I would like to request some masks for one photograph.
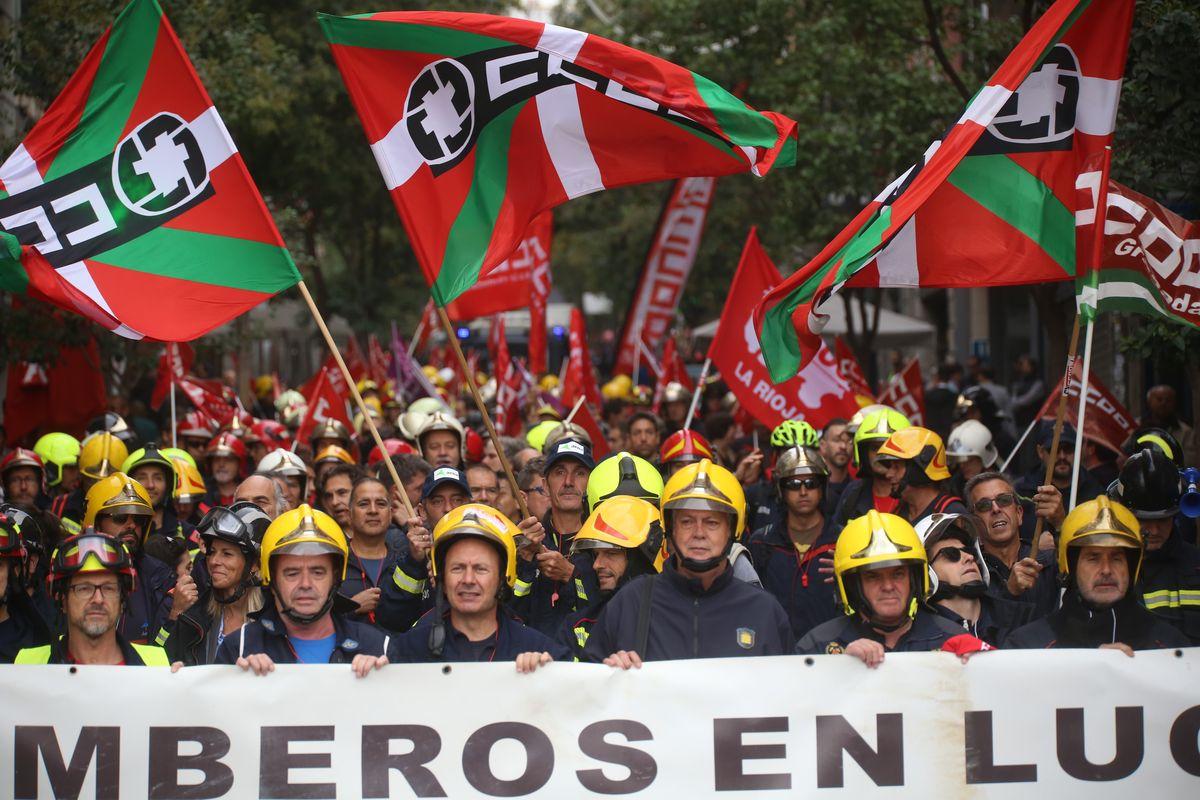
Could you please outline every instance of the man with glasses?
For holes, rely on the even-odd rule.
[[[131,643],[118,632],[118,625],[135,581],[134,567],[123,545],[115,538],[87,527],[84,532],[63,541],[53,555],[48,578],[51,593],[63,615],[65,633],[51,644],[20,650],[14,662],[20,664],[79,664],[168,666],[169,660],[164,649],[153,645]]]
[[[530,514],[540,519],[546,515],[550,509],[549,492],[546,488],[544,473],[545,460],[541,455],[529,460],[520,470],[517,476],[518,487],[525,502]]]
[[[1049,550],[1034,554],[1029,543],[1022,541],[1020,532],[1024,516],[1024,510],[1012,485],[1006,477],[997,472],[984,472],[969,481],[966,486],[967,501],[973,512],[983,524],[982,542],[983,556],[991,576],[989,592],[1002,598],[1015,599],[1034,604],[1036,618],[1056,609],[1058,602],[1057,578],[1053,552]]]
[[[1010,632],[1032,620],[1032,604],[1008,600],[989,594],[990,575],[980,543],[983,526],[977,517],[960,514],[934,514],[919,521],[915,528],[925,547],[934,589],[927,602],[937,614],[962,627],[964,631],[994,646],[998,646]]]
[[[483,504],[496,509],[500,493],[500,482],[495,471],[482,462],[468,467],[466,471],[471,497],[471,502]]]
[[[819,572],[820,558],[830,558],[838,537],[823,512],[828,473],[827,464],[817,450],[797,445],[783,450],[778,456],[773,475],[779,502],[769,521],[750,535],[748,546],[754,566],[764,588],[773,594],[787,612],[793,635],[797,639],[819,624],[838,616],[833,587]]]

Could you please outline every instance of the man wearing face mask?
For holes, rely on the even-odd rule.
[[[640,668],[643,661],[787,654],[791,645],[791,630],[786,614],[772,594],[735,578],[728,557],[735,539],[744,531],[746,515],[745,496],[734,474],[706,459],[675,472],[664,488],[661,504],[671,557],[660,575],[643,575],[622,588],[606,605],[591,630],[584,649],[584,659],[621,669]]]
[[[934,588],[928,600],[931,607],[937,614],[961,626],[963,630],[993,646],[997,646],[1013,630],[1031,620],[1033,608],[1030,604],[1006,600],[987,593],[990,576],[979,542],[984,527],[977,517],[959,514],[933,514],[920,520],[914,528],[923,542],[929,562],[930,579]]]
[[[1143,604],[1151,611],[1183,632],[1194,645],[1200,645],[1200,549],[1184,540],[1179,525],[1180,520],[1181,480],[1179,470],[1171,460],[1158,449],[1147,447],[1132,455],[1122,468],[1118,478],[1108,489],[1108,496],[1129,508],[1140,523],[1147,551],[1142,565],[1140,592]]]
[[[1140,604],[1136,587],[1143,559],[1143,542],[1138,520],[1127,508],[1103,495],[1094,500],[1079,504],[1066,518],[1058,541],[1057,554],[1058,569],[1065,585],[1062,606],[1051,614],[1018,629],[1005,640],[1004,647],[1020,649],[1064,648],[1093,648],[1118,649],[1130,656],[1137,650],[1188,647],[1191,643],[1182,632]]]

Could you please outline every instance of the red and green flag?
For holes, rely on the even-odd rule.
[[[126,337],[177,341],[196,338],[300,281],[300,276],[227,130],[162,10],[154,0],[133,0],[99,39],[63,90],[15,151],[0,166],[0,290],[26,294],[85,316]]]
[[[345,17],[319,17],[388,189],[401,216],[437,303],[445,307],[510,255],[537,214],[576,197],[614,187],[686,176],[715,176],[745,172],[763,175],[773,166],[795,163],[797,123],[777,113],[759,112],[700,75],[637,50],[587,33],[536,21],[488,15],[435,12],[388,12]]]
[[[890,184],[817,256],[772,290],[755,309],[755,322],[773,382],[782,382],[794,375],[820,348],[819,334],[829,318],[824,307],[843,286],[957,287],[1026,284],[1075,279],[1086,261],[1093,227],[1077,223],[1077,212],[1087,207],[1078,184],[1080,176],[1111,141],[1124,68],[1134,0],[1058,0],[1028,32],[942,140],[933,142],[919,162]]]

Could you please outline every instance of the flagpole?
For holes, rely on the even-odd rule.
[[[1092,320],[1087,325],[1087,332],[1085,337],[1079,406],[1077,414],[1077,425],[1074,455],[1070,500],[1067,510],[1073,509],[1076,503],[1080,474],[1085,425],[1086,401],[1088,390],[1093,339],[1096,321]]]
[[[511,466],[503,448],[500,444],[500,438],[480,394],[474,376],[470,375],[466,359],[445,309],[435,303],[436,309],[463,373],[467,376],[467,383],[475,403],[482,417],[488,433],[495,445],[494,449],[510,484],[515,498],[518,503],[523,519],[532,516],[521,493]]]
[[[1077,355],[1080,326],[1080,318],[1077,312],[1074,322],[1071,335],[1062,390],[1060,394],[1053,431],[1052,445],[1046,464],[1043,485],[1049,485],[1053,477],[1053,471],[1057,458],[1069,391],[1073,375],[1073,370]],[[1040,515],[1037,519],[1031,543],[1031,557],[1036,557],[1039,550],[1039,543],[1045,520]]]
[[[172,375],[170,387],[170,406],[171,434],[172,448],[178,448],[177,437],[176,406],[176,387],[174,377]]]
[[[711,365],[711,358],[705,358],[702,367],[686,418],[684,423],[683,430],[688,430],[694,417]]]
[[[1076,504],[1081,466],[1093,339],[1097,313],[1093,313],[1089,321],[1085,340],[1075,443],[1070,500],[1067,510],[1073,509]],[[1108,183],[1112,150],[1110,145],[1106,145],[1104,153],[1093,225],[1092,256],[1091,272],[1094,277],[1101,268],[1101,253],[1106,224],[1107,210]]]
[[[394,464],[390,458],[386,457],[387,451],[382,438],[373,419],[365,406],[363,399],[334,340],[304,281],[302,279],[297,285],[333,356],[352,394],[353,399],[380,451],[384,456],[383,461],[396,488],[400,499],[410,520],[417,516],[407,495],[404,484],[399,477]]]
[[[632,383],[636,387],[639,383],[640,379],[641,355],[641,324],[640,319],[635,319],[636,343],[634,347]]]
[[[578,398],[569,414],[565,419],[563,423],[565,425],[569,425],[582,405],[586,398],[585,393]]]
[[[424,313],[422,312],[418,325],[410,342],[407,350],[409,358],[412,359],[414,356],[416,348],[424,329],[425,322]]]
[[[1008,456],[1002,464],[999,471],[1003,473],[1007,470],[1009,465],[1018,453],[1033,430],[1041,421],[1040,414],[1035,414],[1033,420],[1027,427]]]

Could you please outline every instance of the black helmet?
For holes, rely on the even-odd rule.
[[[140,442],[136,433],[127,423],[122,416],[114,412],[109,411],[90,420],[86,427],[86,432],[89,434],[101,431],[108,431],[123,443],[130,452],[138,448]]]
[[[239,547],[249,562],[257,560],[262,537],[272,521],[258,506],[248,501],[239,501],[228,507],[218,506],[211,509],[206,513],[197,526],[197,532],[207,547],[213,539],[219,539]]]
[[[981,385],[976,385],[963,390],[957,400],[955,414],[956,421],[963,419],[972,410],[978,410],[985,425],[990,425],[1001,415],[993,395],[987,388]]]
[[[1129,508],[1138,519],[1162,519],[1172,517],[1178,513],[1181,494],[1181,482],[1179,470],[1168,456],[1158,448],[1147,446],[1127,459],[1117,478],[1107,489],[1108,496]]]
[[[1150,426],[1144,426],[1137,429],[1129,438],[1125,446],[1125,454],[1131,456],[1147,448],[1155,449],[1161,452],[1180,469],[1184,467],[1182,448],[1178,440],[1168,431],[1160,427]]]
[[[47,545],[45,531],[40,516],[32,515],[23,509],[15,505],[7,503],[0,503],[0,514],[9,518],[18,529],[25,548],[31,556],[43,554]]]

